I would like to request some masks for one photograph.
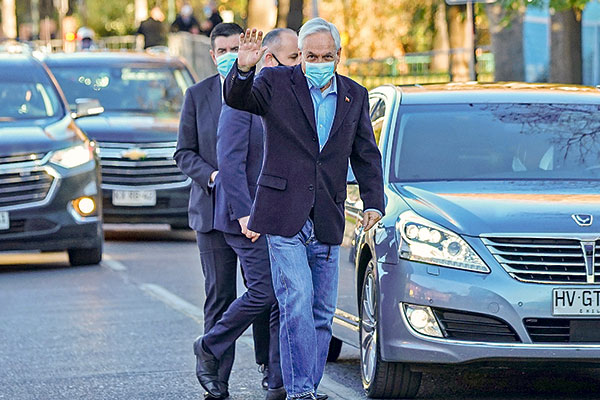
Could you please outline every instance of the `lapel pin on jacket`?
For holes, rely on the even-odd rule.
[[[346,96],[345,99],[346,102],[349,103],[350,103],[350,98]]]

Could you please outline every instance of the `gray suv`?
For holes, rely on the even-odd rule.
[[[40,250],[45,251],[67,251],[71,265],[98,264],[102,259],[103,237],[101,211],[100,169],[95,144],[88,139],[75,123],[73,118],[102,112],[95,101],[78,99],[76,109],[72,115],[54,78],[44,64],[27,54],[0,53],[0,251]]]

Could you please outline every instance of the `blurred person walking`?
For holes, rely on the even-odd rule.
[[[341,43],[339,32],[334,25],[320,18],[315,18],[304,24],[299,33],[301,64],[297,66],[265,69],[254,79],[256,65],[266,51],[261,45],[262,33],[248,30],[240,36],[238,59],[225,81],[224,93],[227,104],[238,109],[261,115],[265,131],[264,161],[247,230],[247,236],[266,235],[270,255],[273,283],[280,310],[280,332],[281,362],[284,385],[289,399],[313,399],[323,374],[331,335],[331,326],[337,298],[339,245],[342,240],[344,228],[344,203],[346,195],[346,179],[349,159],[358,183],[364,207],[362,224],[365,230],[371,229],[384,213],[384,201],[381,156],[376,144],[369,116],[368,91],[350,79],[335,72],[340,59]]]
[[[141,22],[137,32],[144,37],[144,49],[155,46],[167,46],[167,41],[166,30],[163,23],[165,18],[164,14],[158,6],[151,9],[149,18]]]
[[[210,1],[204,8],[204,14],[206,19],[200,24],[201,29],[201,33],[209,37],[211,32],[215,26],[224,21],[220,15],[216,5],[214,1]]]
[[[200,26],[197,20],[193,14],[193,7],[189,4],[184,4],[181,8],[180,13],[176,15],[176,17],[170,28],[170,32],[188,32],[194,34],[199,34],[201,30],[200,31]]]

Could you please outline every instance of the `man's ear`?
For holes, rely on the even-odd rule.
[[[211,49],[210,48],[209,52],[212,60],[216,67],[217,63],[216,58],[213,50]]]

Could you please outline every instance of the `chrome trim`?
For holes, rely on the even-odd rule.
[[[191,185],[192,179],[186,176],[179,170],[173,157],[176,147],[177,141],[163,142],[136,143],[124,142],[97,142],[100,150],[100,164],[104,181],[101,185],[102,189],[111,190],[167,190],[187,187]],[[151,175],[147,170],[154,167],[160,173],[164,173],[165,177],[155,176],[150,180],[166,180],[167,182],[143,184],[143,179],[151,179],[146,175]],[[137,149],[146,153],[146,158],[136,160],[123,157],[123,153],[133,149]],[[129,179],[136,179],[136,176],[140,176],[141,184],[115,183],[114,179],[110,179],[109,174]],[[125,170],[127,169],[134,170],[139,167],[140,173]],[[175,178],[169,183],[169,178]],[[107,179],[113,182],[106,183]]]
[[[72,202],[73,201],[70,201],[67,207],[68,211],[74,219],[77,224],[80,224],[96,222],[100,222],[100,218],[97,216],[84,217],[79,214],[74,208]]]
[[[115,190],[165,190],[181,188],[191,185],[192,179],[188,177],[185,181],[180,182],[171,184],[166,184],[144,185],[130,186],[110,184],[102,184],[101,187],[102,189]]]
[[[499,265],[513,278],[521,282],[551,285],[573,285],[600,284],[600,279],[594,279],[598,274],[596,268],[600,269],[600,261],[596,259],[597,249],[600,249],[600,237],[597,233],[585,234],[550,234],[546,233],[534,234],[524,234],[520,233],[510,234],[486,234],[480,234],[481,241]],[[513,268],[509,264],[517,265],[546,266],[580,267],[582,271],[559,271],[525,270]],[[542,244],[505,243],[497,242],[493,239],[509,239],[568,240],[576,243]],[[532,276],[551,275],[558,276],[585,277],[585,281],[579,282],[574,282],[566,280],[554,281],[525,278],[518,275],[527,274]],[[549,261],[532,261],[510,260],[504,256],[527,257],[548,257],[568,259],[573,257],[578,259],[563,262]],[[564,253],[534,252],[521,251],[511,252],[497,249],[497,247],[555,249],[568,250]]]
[[[15,169],[32,168],[39,167],[47,163],[51,157],[53,153],[51,150],[50,152],[46,153],[45,156],[40,159],[29,161],[20,162],[14,163],[0,163],[0,171],[5,172],[10,172]]]
[[[47,165],[40,167],[36,166],[31,168],[31,171],[38,171],[43,170],[54,178],[50,187],[44,199],[40,201],[23,204],[20,204],[8,206],[0,206],[0,211],[10,211],[19,210],[43,206],[49,204],[52,200],[56,191],[58,188],[62,179],[60,174],[53,168]],[[11,173],[14,172],[23,172],[20,168],[16,170],[4,170],[3,172]]]
[[[346,328],[356,332],[359,332],[360,330],[359,326],[348,321],[342,318],[337,315],[334,315],[333,322]]]
[[[359,324],[360,320],[361,319],[357,317],[352,314],[346,312],[342,310],[336,308],[335,313],[334,315],[341,319],[343,319],[351,323],[355,324]]]
[[[420,339],[441,344],[465,345],[470,346],[475,346],[493,348],[497,347],[506,348],[529,348],[538,350],[541,349],[562,349],[566,348],[571,349],[575,349],[579,348],[584,349],[600,349],[600,344],[590,345],[576,344],[562,343],[554,345],[529,343],[504,343],[488,342],[466,341],[461,341],[450,339],[438,338],[421,334],[413,329],[410,325],[404,313],[400,312],[403,321],[409,332],[414,336]],[[403,302],[399,302],[401,308],[405,303]],[[518,332],[516,333],[522,341],[522,339]],[[547,358],[551,360],[555,358]]]
[[[596,241],[592,242],[581,242],[581,248],[583,252],[584,260],[585,264],[586,276],[587,283],[595,283],[595,255]]]

